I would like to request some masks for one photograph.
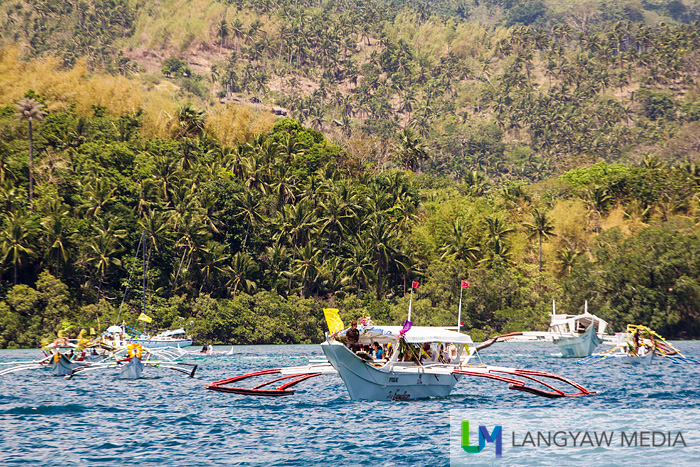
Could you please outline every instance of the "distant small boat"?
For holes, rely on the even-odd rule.
[[[64,379],[70,379],[79,374],[101,370],[116,370],[120,379],[139,379],[146,368],[159,368],[174,370],[193,377],[199,365],[178,362],[176,361],[188,353],[181,349],[171,349],[163,347],[156,349],[147,349],[136,343],[131,343],[126,347],[112,353],[109,359],[102,362],[85,364],[72,370]]]
[[[603,342],[597,335],[595,324],[591,323],[582,334],[570,333],[574,335],[563,334],[553,338],[553,343],[558,346],[563,357],[585,357],[591,355],[595,349]],[[586,319],[585,315],[581,315],[581,319]]]
[[[581,364],[589,364],[612,358],[618,358],[629,364],[645,366],[650,365],[658,357],[679,364],[699,364],[700,362],[684,355],[657,333],[644,325],[634,325],[628,324],[626,333],[617,333],[617,345],[605,351],[591,355],[577,362]]]
[[[186,331],[184,329],[180,328],[181,329],[164,331],[158,334],[151,336],[147,334],[142,334],[136,337],[129,337],[125,340],[130,343],[138,343],[145,347],[153,349],[165,347],[179,347],[181,348],[191,346],[193,343],[193,339],[189,336],[186,335]]]
[[[33,361],[11,362],[1,362],[0,366],[9,365],[0,370],[0,376],[24,370],[47,369],[55,376],[63,376],[67,379],[72,379],[75,375],[102,370],[116,369],[120,378],[139,379],[146,367],[168,369],[180,372],[193,377],[198,366],[194,364],[184,363],[177,361],[188,353],[184,350],[179,348],[160,347],[155,349],[148,349],[137,343],[126,343],[121,337],[121,328],[117,326],[118,332],[107,332],[97,338],[90,341],[83,339],[74,340],[59,338],[44,348],[44,358]]]
[[[585,302],[584,313],[579,315],[557,314],[554,301],[553,300],[550,325],[548,331],[533,331],[515,332],[493,338],[495,342],[516,342],[520,343],[551,342],[558,346],[563,357],[585,357],[591,355],[597,346],[605,342],[614,343],[614,336],[605,334],[608,325],[606,321],[592,314],[588,313],[587,302]]]

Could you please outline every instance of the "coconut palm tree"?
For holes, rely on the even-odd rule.
[[[252,278],[254,273],[258,271],[258,266],[249,254],[244,252],[238,252],[233,256],[230,267],[228,270],[229,280],[225,285],[230,291],[232,287],[231,295],[235,297],[240,288],[247,292],[257,288],[257,284]]]
[[[121,266],[121,261],[117,256],[122,250],[121,244],[111,233],[99,228],[97,236],[88,243],[88,257],[87,262],[93,266],[95,274],[98,278],[98,283],[97,294],[99,299],[101,295],[102,286],[105,280],[108,271],[113,266]]]
[[[559,261],[561,267],[561,271],[562,275],[566,275],[570,274],[574,266],[577,262],[580,255],[581,255],[581,251],[577,249],[566,246],[557,251],[557,258]]]
[[[205,121],[205,116],[204,112],[197,109],[190,103],[187,103],[178,107],[177,124],[179,129],[177,135],[178,138],[187,138],[200,136],[203,133]]]
[[[234,22],[230,25],[230,34],[234,37],[235,43],[236,52],[240,53],[240,39],[245,35],[244,26],[240,19],[236,18]]]
[[[17,285],[18,270],[25,265],[27,260],[36,256],[36,251],[33,244],[33,239],[38,227],[38,221],[28,213],[24,212],[8,212],[4,216],[0,233],[0,244],[3,263],[9,260],[12,264],[13,270],[13,284]]]
[[[44,243],[46,250],[46,254],[47,262],[55,258],[55,276],[59,277],[61,262],[66,263],[68,259],[68,255],[69,249],[75,241],[77,237],[77,230],[70,228],[65,221],[69,218],[70,211],[68,207],[57,200],[53,200],[50,207],[51,211],[41,222],[44,232]]]
[[[365,224],[368,228],[362,233],[370,242],[372,246],[372,255],[376,266],[376,297],[378,301],[382,298],[384,291],[384,282],[395,257],[397,253],[398,230],[388,222],[386,218],[381,216],[371,216]]]
[[[542,243],[543,239],[546,240],[553,236],[557,235],[553,233],[554,227],[549,219],[547,218],[545,213],[535,209],[532,215],[533,221],[532,223],[525,223],[524,226],[530,233],[529,238],[531,239],[537,236],[539,243],[539,271],[542,272]]]
[[[221,56],[222,47],[225,40],[230,34],[230,29],[224,15],[221,19],[217,25],[216,30],[216,35],[220,40],[220,48],[219,53]]]
[[[419,167],[421,162],[429,158],[428,150],[422,141],[420,136],[412,129],[406,128],[398,134],[398,141],[393,150],[396,161],[400,163],[405,170],[409,170],[416,171]]]
[[[243,250],[245,250],[251,227],[256,224],[263,221],[262,211],[263,207],[262,204],[251,190],[246,190],[246,191],[238,194],[234,197],[234,201],[236,208],[236,215],[247,224],[246,233],[242,247]]]
[[[356,285],[358,298],[362,296],[362,286],[367,288],[374,279],[375,267],[372,260],[372,246],[369,240],[358,238],[356,242],[353,246],[350,257],[345,261],[344,278],[349,286]]]
[[[217,242],[210,240],[201,249],[200,260],[201,258],[201,270],[202,281],[199,290],[199,294],[201,294],[205,285],[211,282],[213,276],[216,276],[216,273],[223,273],[226,269],[224,263],[229,259],[229,255],[225,253],[225,246]]]
[[[313,288],[313,283],[318,275],[319,269],[321,250],[313,248],[311,243],[307,243],[299,252],[299,258],[294,261],[294,268],[293,273],[301,282],[301,286],[300,295],[306,298]]]
[[[27,120],[28,124],[29,136],[29,201],[31,209],[33,210],[33,125],[33,121],[37,120],[38,121],[43,119],[46,113],[41,110],[44,106],[34,99],[27,98],[20,101],[15,107],[18,111],[16,114],[17,119],[21,121]]]
[[[453,258],[466,261],[473,265],[477,262],[481,250],[465,231],[459,219],[455,219],[452,224],[451,234],[446,239],[438,251],[442,253],[441,259]]]

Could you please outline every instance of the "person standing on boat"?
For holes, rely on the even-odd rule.
[[[352,352],[358,352],[361,348],[359,344],[359,340],[360,334],[357,328],[357,321],[351,321],[351,329],[346,332],[346,336],[348,346]]]

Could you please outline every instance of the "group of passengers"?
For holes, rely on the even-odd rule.
[[[424,365],[427,364],[437,364],[435,363],[449,364],[451,361],[450,355],[446,350],[444,344],[439,344],[439,350],[434,347],[436,345],[425,342],[420,352],[420,363]]]
[[[359,344],[359,338],[360,334],[357,328],[357,321],[351,321],[351,328],[347,331],[345,336],[347,341],[348,347],[355,353],[362,351],[366,353],[376,360],[389,360],[392,353],[392,347],[390,343],[384,347],[377,342],[373,342],[371,346]]]
[[[399,357],[401,361],[413,361],[421,365],[439,363],[448,364],[452,361],[449,353],[443,344],[439,344],[439,351],[435,347],[427,342],[421,347],[407,346],[409,349],[402,351]],[[372,342],[371,346],[363,345],[359,342],[360,333],[357,327],[357,321],[352,321],[351,327],[345,334],[348,346],[355,353],[363,351],[369,355],[375,360],[390,360],[393,351],[392,344],[388,343],[385,348],[377,342]]]

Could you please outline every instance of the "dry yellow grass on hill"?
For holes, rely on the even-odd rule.
[[[12,106],[22,99],[30,88],[44,98],[48,111],[61,111],[72,107],[79,116],[93,115],[93,105],[103,105],[110,116],[132,114],[143,109],[143,124],[142,133],[144,137],[171,137],[175,130],[178,105],[182,103],[176,96],[177,88],[174,84],[153,86],[148,89],[137,78],[131,78],[103,73],[90,73],[82,60],[71,69],[62,68],[60,59],[52,57],[38,60],[24,61],[18,47],[0,48],[0,106]],[[242,105],[216,104],[207,110],[207,131],[220,142],[227,145],[233,145],[250,139],[254,134],[269,131],[274,124],[275,118],[272,114],[262,111],[254,111]]]

